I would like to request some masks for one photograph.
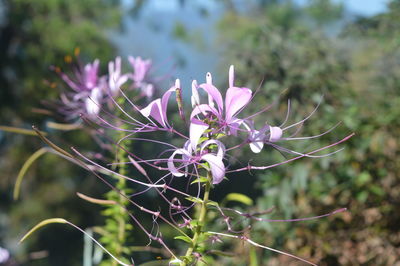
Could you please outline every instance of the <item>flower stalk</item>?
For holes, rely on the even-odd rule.
[[[191,245],[187,250],[184,257],[185,257],[181,264],[181,266],[185,266],[193,260],[193,252],[196,251],[197,246],[198,248],[199,241],[204,232],[203,229],[206,225],[207,211],[207,204],[209,200],[209,197],[211,189],[211,173],[209,170],[207,173],[207,177],[209,181],[205,183],[205,189],[198,217],[198,222],[195,228],[195,232],[192,239],[192,243]]]

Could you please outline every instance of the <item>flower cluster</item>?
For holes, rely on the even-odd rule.
[[[73,75],[69,75],[63,72],[57,67],[53,67],[70,90],[68,92],[62,93],[60,97],[61,103],[58,107],[59,112],[65,116],[66,120],[72,120],[77,118],[81,114],[85,114],[92,118],[96,117],[99,113],[102,105],[113,100],[110,98],[118,96],[121,88],[128,83],[129,89],[135,89],[140,91],[140,96],[149,98],[153,96],[155,90],[153,83],[149,77],[149,72],[152,64],[150,60],[144,60],[140,57],[136,57],[129,56],[128,59],[131,69],[129,73],[122,73],[122,62],[121,57],[116,57],[115,60],[108,63],[108,74],[102,75],[99,73],[100,61],[97,59],[92,62],[85,65],[78,63],[73,71]]]
[[[332,131],[334,127],[318,135],[297,137],[304,122],[314,114],[318,106],[305,118],[293,124],[285,126],[290,114],[290,100],[285,120],[279,126],[266,121],[259,126],[254,118],[270,109],[270,105],[253,114],[246,116],[241,113],[251,102],[255,95],[250,88],[235,86],[233,65],[229,70],[228,86],[224,98],[218,88],[213,84],[212,75],[207,72],[204,84],[192,81],[190,103],[185,105],[179,78],[161,97],[150,102],[138,101],[141,96],[148,98],[153,95],[154,86],[147,78],[151,62],[139,58],[128,57],[134,72],[123,74],[121,68],[121,58],[117,58],[108,64],[108,75],[99,76],[99,60],[76,69],[74,78],[58,71],[61,77],[72,91],[61,96],[63,105],[62,110],[68,119],[74,118],[77,114],[104,139],[113,143],[120,151],[115,161],[105,166],[86,156],[76,148],[72,148],[73,154],[63,150],[48,139],[38,130],[33,128],[42,139],[62,156],[76,163],[91,172],[114,191],[118,195],[105,203],[112,205],[109,210],[115,209],[119,216],[122,210],[126,211],[126,218],[131,219],[135,226],[146,234],[150,241],[158,242],[169,256],[169,264],[182,266],[196,264],[214,251],[207,246],[220,242],[225,238],[241,239],[251,245],[289,256],[310,264],[315,264],[285,252],[273,249],[255,242],[245,233],[248,228],[241,227],[241,222],[245,219],[269,222],[282,222],[303,221],[327,216],[346,210],[341,209],[320,216],[287,220],[273,220],[260,217],[271,210],[254,213],[247,213],[221,205],[210,198],[210,192],[216,186],[221,184],[229,173],[256,170],[263,170],[285,164],[304,157],[324,157],[340,151],[339,149],[329,153],[320,153],[349,139],[353,134],[329,145],[312,150],[301,152],[284,147],[284,142],[290,140],[303,140],[317,138]],[[230,153],[237,149],[247,148],[256,154],[261,152],[267,145],[289,155],[286,159],[272,164],[259,166],[248,163],[246,167],[234,168],[229,164]],[[190,243],[184,255],[178,255],[165,244],[159,221],[168,224],[178,235],[174,238]],[[131,150],[125,141],[143,141],[155,144],[159,147],[165,146],[156,158],[144,158],[134,150]],[[140,202],[137,197],[150,190],[156,192],[169,208],[154,210]],[[177,126],[169,116],[168,108],[172,95],[175,95],[175,102],[184,127]],[[153,132],[161,132],[179,139],[179,146],[143,135]],[[219,220],[224,224],[225,229],[221,232],[212,231],[208,219]],[[125,88],[129,80],[128,88],[140,90],[140,97],[136,99],[128,98]],[[55,218],[40,223],[33,231],[44,224],[55,222],[69,224],[84,232],[82,229],[63,219]],[[153,222],[151,230],[141,223],[144,214],[137,215],[136,211],[149,215]],[[121,260],[111,252],[90,236],[96,243],[116,261],[123,265],[127,265],[126,260]],[[146,180],[128,176],[127,166],[133,166]],[[117,114],[104,109],[102,104],[114,105],[119,110]],[[105,201],[81,195],[82,199],[101,204]],[[133,192],[125,187],[125,180],[137,185]],[[104,174],[119,179],[116,185],[104,178]],[[174,178],[187,180],[186,189],[182,189],[181,182],[173,182]],[[148,167],[160,171],[161,175],[154,174],[148,175]],[[137,209],[132,212],[128,207],[128,203]],[[107,135],[112,132],[116,133],[111,138]],[[125,229],[125,223],[117,227]],[[228,141],[231,137],[237,141]],[[114,99],[121,96],[121,100]],[[120,136],[117,141],[115,135]]]
[[[311,117],[317,108],[307,117],[289,126],[284,126],[290,114],[290,101],[285,121],[279,126],[266,122],[258,127],[253,118],[269,109],[269,107],[263,108],[260,112],[244,117],[240,114],[250,103],[255,94],[248,88],[236,86],[234,80],[234,67],[230,66],[228,87],[224,98],[212,81],[212,75],[207,73],[205,82],[199,85],[195,79],[192,83],[191,107],[188,113],[185,106],[179,78],[172,87],[165,91],[163,95],[144,106],[140,106],[132,101],[121,91],[123,97],[142,118],[136,118],[127,112],[123,112],[127,119],[118,118],[125,126],[97,115],[97,119],[91,120],[89,115],[83,118],[87,121],[91,121],[104,128],[126,132],[126,136],[114,143],[127,154],[127,161],[117,163],[132,165],[147,178],[146,183],[116,172],[91,160],[75,149],[72,151],[86,163],[99,169],[99,173],[110,173],[144,187],[126,198],[140,210],[152,216],[155,224],[160,219],[170,225],[182,235],[180,237],[191,244],[184,256],[178,257],[166,246],[159,232],[154,235],[146,229],[135,216],[131,216],[134,221],[148,236],[150,240],[155,240],[165,247],[172,256],[172,262],[182,265],[192,264],[203,251],[198,245],[206,236],[214,242],[223,237],[242,239],[253,245],[278,252],[305,261],[292,255],[263,246],[243,236],[242,231],[233,231],[232,218],[226,212],[239,217],[261,221],[299,221],[319,218],[339,212],[343,209],[321,216],[290,220],[270,220],[259,217],[255,214],[244,213],[221,206],[209,199],[211,189],[222,182],[227,174],[234,172],[269,169],[305,157],[319,157],[328,156],[340,150],[320,155],[315,154],[339,144],[351,137],[351,135],[327,146],[305,152],[299,152],[283,147],[281,143],[288,140],[300,140],[316,138],[330,132],[332,128],[316,136],[296,137],[300,130],[286,136],[289,128],[300,128],[304,122]],[[248,146],[255,153],[259,153],[267,145],[289,154],[290,158],[270,165],[256,166],[249,163],[246,167],[230,169],[227,162],[230,151]],[[146,141],[166,146],[157,158],[146,159],[120,145],[126,140]],[[161,211],[152,211],[134,201],[135,197],[152,189],[170,206],[167,215]],[[207,211],[215,210],[226,225],[226,232],[204,231]],[[147,133],[156,131],[171,133],[182,140],[182,146],[178,147],[166,142],[138,136]],[[168,117],[168,105],[173,94],[175,94],[175,99],[180,116],[185,125],[182,130],[173,124]],[[171,182],[176,178],[186,178],[188,183],[197,187],[195,192],[189,189],[182,191]],[[146,166],[165,172],[159,178],[150,177],[145,170]],[[190,209],[200,203],[200,214],[195,217],[191,216]],[[118,71],[114,77],[116,87],[124,80]],[[239,139],[239,144],[229,147],[228,137]],[[187,228],[194,234],[190,237],[180,228]],[[110,66],[113,71],[119,67]],[[100,174],[94,173],[103,181]],[[118,108],[123,108],[114,101]]]
[[[258,113],[240,119],[240,113],[251,101],[254,96],[250,88],[234,86],[234,69],[232,65],[229,70],[229,85],[224,99],[221,93],[212,83],[212,75],[207,73],[206,82],[199,85],[195,79],[192,83],[191,107],[188,129],[190,135],[186,136],[170,124],[167,115],[167,107],[172,94],[176,92],[179,112],[183,117],[184,113],[181,94],[180,79],[176,80],[175,85],[166,91],[162,97],[152,101],[146,106],[142,108],[134,106],[147,120],[146,122],[133,121],[132,125],[137,125],[135,129],[129,130],[134,133],[153,131],[167,131],[174,132],[185,140],[183,147],[172,150],[172,154],[165,161],[170,174],[174,176],[198,176],[188,168],[192,165],[197,166],[205,162],[212,174],[212,184],[219,184],[223,179],[227,171],[224,161],[226,160],[226,152],[248,145],[254,153],[259,153],[265,145],[269,145],[281,151],[296,155],[297,157],[274,165],[266,166],[250,166],[240,169],[235,169],[227,172],[255,169],[265,169],[303,157],[318,157],[327,156],[333,153],[321,155],[311,155],[332,146],[324,147],[320,149],[304,153],[295,151],[282,147],[279,143],[286,140],[299,140],[319,137],[331,131],[331,129],[316,136],[300,137],[295,137],[298,131],[288,137],[284,136],[285,131],[293,127],[301,125],[313,114],[315,110],[306,118],[289,126],[283,127],[285,123],[277,127],[267,122],[257,130],[253,119]],[[230,136],[240,138],[242,143],[233,147],[226,148],[223,140]],[[206,97],[205,101],[201,100],[200,92],[205,91]],[[175,163],[181,164],[177,169]],[[183,157],[177,160],[177,156]]]

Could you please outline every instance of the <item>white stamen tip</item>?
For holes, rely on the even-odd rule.
[[[234,81],[234,67],[232,64],[229,69],[229,87],[233,87]]]
[[[209,71],[206,75],[206,83],[208,84],[212,84],[212,76],[210,72]]]
[[[180,80],[178,79],[176,79],[175,84],[175,88],[179,89],[180,87],[181,89]]]

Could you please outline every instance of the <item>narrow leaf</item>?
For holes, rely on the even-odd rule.
[[[29,135],[34,136],[38,134],[33,130],[32,130],[21,128],[6,126],[0,126],[0,130],[2,130],[8,132],[20,134]],[[41,134],[45,136],[48,133],[41,131]]]
[[[106,200],[98,199],[91,197],[88,196],[78,192],[76,194],[82,199],[92,203],[103,205],[111,205],[118,204],[115,201],[111,200]]]
[[[197,203],[202,203],[203,201],[204,200],[194,197],[186,197],[187,200],[190,201]]]
[[[49,122],[46,123],[46,127],[58,130],[69,131],[79,129],[83,127],[79,124],[78,123],[70,124],[57,123],[49,121]]]
[[[29,232],[25,234],[19,242],[20,243],[21,243],[27,238],[34,232],[44,226],[49,224],[56,223],[62,223],[64,224],[69,222],[64,219],[60,218],[50,218],[52,219],[48,219],[44,220],[32,228]]]
[[[40,228],[48,224],[57,223],[68,224],[78,230],[84,234],[88,237],[105,252],[109,255],[117,262],[122,265],[126,266],[130,266],[130,265],[123,262],[117,258],[110,252],[100,244],[100,243],[84,230],[72,223],[62,218],[51,218],[53,219],[48,219],[44,220],[31,229],[27,234],[25,234],[23,238],[19,241],[20,243],[23,241],[34,232]]]
[[[174,238],[174,239],[178,239],[184,241],[188,243],[192,243],[192,239],[188,238],[190,237],[184,236],[177,236],[175,237]]]
[[[236,201],[244,204],[249,206],[253,204],[253,200],[247,196],[243,194],[239,193],[230,193],[225,197],[225,201]]]
[[[18,174],[15,185],[13,193],[13,197],[16,201],[19,197],[21,184],[24,177],[26,173],[29,168],[39,157],[49,151],[48,150],[47,148],[41,148],[34,153],[26,160]]]
[[[198,178],[191,182],[191,184],[200,183],[205,183],[209,182],[209,179],[206,177],[202,177],[202,176]]]

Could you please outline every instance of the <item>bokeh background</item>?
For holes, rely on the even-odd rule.
[[[263,172],[234,176],[215,191],[213,196],[218,199],[228,192],[244,193],[254,200],[253,211],[276,207],[273,218],[305,217],[329,212],[347,206],[348,212],[315,221],[292,223],[253,223],[252,235],[257,242],[313,260],[321,265],[400,265],[400,162],[399,158],[400,117],[400,0],[253,0],[249,1],[221,0],[191,1],[179,0],[102,0],[1,0],[0,5],[0,125],[29,128],[33,123],[46,130],[46,122],[56,120],[42,113],[47,101],[57,98],[59,91],[48,84],[55,79],[55,73],[49,70],[50,65],[66,66],[65,58],[79,46],[82,60],[86,62],[99,58],[105,71],[107,61],[117,56],[134,55],[152,59],[158,75],[167,74],[165,89],[176,76],[182,80],[185,98],[189,96],[191,79],[203,80],[206,72],[211,71],[218,87],[225,88],[229,64],[235,64],[237,84],[260,90],[248,112],[252,112],[279,98],[281,103],[263,117],[271,121],[281,121],[285,118],[286,100],[291,98],[293,111],[290,121],[295,121],[310,113],[323,95],[323,101],[316,115],[303,127],[302,135],[316,134],[342,121],[334,132],[319,139],[292,145],[299,151],[311,146],[323,146],[354,131],[357,135],[344,144],[345,149],[336,155],[320,159],[307,159]],[[82,265],[83,239],[81,233],[67,227],[54,225],[36,233],[24,244],[18,245],[19,238],[37,222],[50,217],[65,217],[84,228],[102,223],[101,208],[76,198],[77,191],[100,197],[108,189],[81,168],[51,154],[43,156],[28,170],[19,201],[12,200],[12,192],[17,174],[26,159],[43,145],[38,138],[0,131],[0,245],[11,252],[14,265]],[[230,248],[240,256],[219,260],[224,265],[302,265],[287,257],[262,250],[252,249],[240,242]],[[47,129],[63,147],[76,146],[82,149],[95,151],[100,148],[86,135],[79,132],[61,133]],[[267,149],[254,159],[254,163],[263,164],[282,159],[282,154]],[[234,154],[238,160],[245,161],[252,154],[247,149]],[[143,150],[150,149],[141,143]]]

